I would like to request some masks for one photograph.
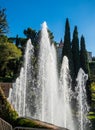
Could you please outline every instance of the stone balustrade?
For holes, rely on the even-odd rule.
[[[12,130],[12,126],[8,123],[2,119],[0,117],[0,130]]]

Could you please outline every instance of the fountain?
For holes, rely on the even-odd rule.
[[[39,63],[38,86],[40,90],[39,96],[40,102],[39,100],[40,105],[39,103],[40,112],[38,109],[37,113],[39,113],[39,118],[40,120],[52,123],[54,123],[55,110],[54,112],[55,109],[56,111],[56,104],[58,104],[57,97],[58,82],[58,78],[57,75],[58,77],[56,66],[57,62],[56,64],[56,55],[54,47],[54,45],[50,43],[49,36],[47,30],[47,26],[45,22],[44,22],[42,26],[41,36],[40,45]]]
[[[8,99],[13,106],[17,111],[19,115],[19,116],[23,116],[28,115],[26,116],[31,116],[30,109],[31,109],[30,100],[33,101],[31,100],[32,96],[32,87],[34,84],[34,80],[32,75],[33,73],[33,67],[31,63],[32,58],[34,49],[33,48],[32,43],[31,45],[31,40],[28,40],[25,52],[24,61],[24,65],[21,69],[20,74],[21,75],[17,78],[15,83],[13,83],[13,89],[12,87],[9,94],[9,98]],[[31,79],[32,77],[32,81]]]
[[[25,58],[24,62],[24,66],[21,69],[20,76],[17,78],[15,83],[13,83],[13,87],[14,88],[10,89],[9,100],[14,107],[16,109],[20,116],[24,116],[31,117],[37,119],[63,127],[67,128],[71,130],[76,130],[77,127],[75,123],[73,111],[74,111],[71,106],[73,98],[76,96],[78,115],[77,119],[79,130],[86,130],[84,125],[86,120],[87,120],[87,114],[88,110],[86,100],[86,95],[85,84],[87,75],[84,73],[82,69],[81,68],[78,74],[77,81],[78,84],[76,88],[76,93],[72,92],[71,87],[71,78],[69,72],[68,57],[64,56],[60,73],[60,77],[58,78],[57,60],[56,51],[54,44],[50,42],[47,25],[45,21],[42,25],[41,35],[40,44],[40,48],[38,62],[38,75],[37,79],[34,78],[34,74],[35,72],[32,61],[33,55],[34,50],[30,40],[28,40],[27,44],[24,58]],[[83,109],[87,107],[87,110]],[[85,114],[85,119],[84,116],[84,112]],[[35,85],[35,81],[36,79],[36,83]]]
[[[65,56],[64,55],[61,69],[60,80],[60,97],[59,101],[61,102],[60,106],[61,104],[62,113],[59,114],[62,114],[62,118],[64,118],[60,120],[63,120],[64,127],[69,129],[71,130],[75,130],[74,123],[73,115],[71,107],[71,101],[73,97],[73,93],[71,89],[71,78],[69,72],[69,65],[68,61],[69,62],[67,57]]]
[[[67,87],[68,85],[69,78],[68,80],[69,72],[68,61],[66,57],[64,57],[62,65],[60,80],[60,85],[58,85],[58,78],[57,65],[56,60],[57,62],[55,48],[54,49],[54,44],[51,44],[50,42],[46,23],[44,22],[42,27],[41,36],[40,46],[39,63],[39,80],[38,85],[40,89],[39,100],[39,104],[40,102],[38,112],[39,118],[40,120],[45,121],[50,123],[55,124],[59,126],[63,126],[67,128],[69,128],[68,127],[65,122],[66,122],[69,120],[67,116],[65,119],[66,113],[68,113],[71,120],[72,120],[71,113],[70,109],[69,108],[69,101],[66,103],[67,98],[69,97],[68,92],[69,94],[68,90],[69,88]],[[72,122],[72,121],[69,121],[70,127]],[[64,104],[66,108],[67,107],[65,110],[64,106]],[[69,112],[67,111],[69,110]],[[73,128],[72,130],[74,130]]]
[[[85,89],[86,85],[86,82],[88,78],[88,75],[84,73],[84,72],[80,67],[79,73],[78,71],[77,82],[76,91],[75,89],[76,93],[77,102],[77,106],[78,112],[77,110],[78,115],[77,113],[78,119],[78,123],[79,121],[78,126],[79,130],[87,130],[88,128],[86,127],[89,127],[89,123],[90,123],[87,117],[89,110],[89,108],[87,102],[86,87]]]

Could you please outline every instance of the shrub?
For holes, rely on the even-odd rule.
[[[7,100],[7,99],[4,94],[3,90],[2,90],[0,86],[0,117],[12,125],[14,125],[14,123],[18,116],[17,112],[15,111],[11,105]]]

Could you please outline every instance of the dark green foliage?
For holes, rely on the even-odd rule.
[[[46,130],[46,129],[50,130],[54,129],[58,130],[63,128],[61,128],[56,126],[45,122],[43,122],[39,120],[34,119],[30,118],[32,119],[28,118],[21,117],[17,118],[17,120],[15,122],[15,127],[26,127],[37,128],[42,130],[42,129]]]
[[[9,43],[8,40],[8,38],[4,36],[2,36],[0,40],[0,77],[5,77],[3,78],[7,77],[11,77],[14,76],[15,72],[15,68],[17,73],[18,67],[19,64],[17,64],[17,61],[20,60],[20,59],[22,55],[21,50],[16,47],[13,43]]]
[[[86,74],[88,74],[88,76],[91,76],[89,74],[90,73],[89,70],[89,66],[87,53],[85,45],[85,40],[83,36],[81,36],[80,47],[80,65],[82,69],[83,69]],[[90,81],[90,77],[89,78],[86,85],[87,99],[89,105],[91,105],[91,96],[90,85],[91,85]]]
[[[82,69],[83,69],[85,73],[89,75],[89,65],[88,60],[87,53],[85,45],[85,40],[83,36],[81,36],[80,47],[80,64],[82,65],[80,65]]]
[[[90,86],[91,90],[91,95],[92,101],[91,104],[92,102],[91,106],[91,110],[95,112],[95,82],[91,82],[91,88]]]
[[[92,125],[91,130],[95,130],[95,118],[94,119],[91,119],[91,121]],[[94,118],[95,116],[95,115],[94,113]]]
[[[95,130],[95,111],[90,111],[88,117],[90,119],[91,123],[90,130]]]
[[[15,127],[19,126],[22,127],[26,127],[39,128],[45,128],[47,127],[43,126],[39,123],[38,123],[35,121],[31,119],[29,119],[22,117],[23,118],[18,118],[15,123]]]
[[[17,113],[9,103],[4,95],[3,91],[2,90],[0,86],[0,117],[11,124],[14,125],[14,122],[18,116],[18,114]]]
[[[54,37],[52,32],[48,29],[49,39],[50,37],[50,42],[53,43],[54,41]]]
[[[74,70],[72,56],[71,44],[70,35],[70,28],[68,19],[66,19],[65,30],[64,40],[64,44],[62,52],[62,60],[64,56],[67,56],[69,60],[69,64],[70,72],[72,80],[73,83],[74,79]]]
[[[89,78],[86,83],[86,88],[87,100],[88,105],[91,106],[92,101],[91,100],[91,82]]]
[[[24,32],[24,33],[27,38],[27,39],[31,39],[32,44],[33,44],[35,52],[34,50],[34,53],[36,57],[38,54],[38,47],[39,49],[38,41],[39,33],[37,33],[35,29],[34,31],[33,29],[29,27],[30,28],[25,29]]]
[[[90,73],[90,80],[95,82],[95,61],[89,63]]]
[[[72,45],[72,51],[73,59],[74,71],[75,79],[77,76],[77,74],[79,70],[80,66],[80,61],[79,48],[79,42],[78,35],[77,26],[75,26],[73,34]]]
[[[31,41],[34,47],[34,53],[36,57],[38,57],[39,49],[39,42],[41,35],[41,31],[36,32],[36,30],[33,30],[33,29],[29,27],[30,28],[25,29],[24,32],[25,35],[27,39],[31,39]],[[54,37],[52,32],[48,29],[49,36],[51,44],[53,41],[54,43]]]
[[[95,57],[92,57],[92,61],[95,61]]]
[[[8,42],[8,40],[7,36],[3,35],[0,35],[0,45],[2,42],[2,44],[6,42]]]
[[[22,51],[22,53],[23,55],[25,50],[26,44],[28,39],[26,38],[19,37],[18,34],[16,37],[12,37],[8,38],[9,42],[14,43],[17,47],[18,48]]]
[[[51,43],[56,43],[54,40],[54,36],[52,32],[48,29],[47,29],[49,37]],[[41,37],[41,30],[39,30],[37,34],[37,41],[39,44],[39,41]]]
[[[5,11],[7,9],[0,9],[0,35],[1,35],[7,32],[8,30],[8,24],[7,23]]]
[[[16,46],[18,47],[20,43],[18,35],[16,37]]]
[[[70,56],[71,52],[71,47],[70,34],[70,28],[68,19],[66,19],[65,30],[64,40],[64,44],[62,52],[62,59],[64,55],[65,56],[67,56],[70,60],[71,54]]]
[[[33,45],[35,43],[37,35],[37,32],[31,28],[30,27],[26,29],[25,28],[24,33],[27,38],[27,39],[31,39]]]
[[[95,128],[95,82],[92,82],[91,80],[91,88],[90,86],[91,90],[91,99],[92,97],[91,102],[91,108],[89,114],[89,119],[90,119],[92,124],[91,128],[93,128],[90,130],[94,130]]]
[[[26,44],[28,39],[26,38],[18,38],[19,40],[19,46],[21,47],[19,47],[21,50],[23,55],[24,55]]]

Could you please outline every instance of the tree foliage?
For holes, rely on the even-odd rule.
[[[39,33],[37,33],[35,29],[34,31],[33,29],[29,27],[30,28],[28,28],[23,31],[27,39],[31,39],[31,41],[34,46],[34,47],[35,53],[34,51],[36,57],[38,53],[38,41]]]
[[[8,25],[5,12],[6,9],[1,9],[0,12],[0,35],[1,35],[7,32],[8,30]]]
[[[48,29],[48,32],[51,43],[55,42],[54,41],[54,37],[52,32]]]
[[[20,45],[20,41],[18,35],[16,37],[16,46],[18,47]]]
[[[90,80],[95,82],[95,61],[93,61],[89,63],[90,73]]]
[[[67,56],[69,60],[71,56],[71,47],[70,34],[70,30],[69,21],[70,20],[66,19],[65,30],[64,40],[64,44],[62,52],[62,59],[63,57],[63,56]]]
[[[0,59],[1,61],[5,61],[8,62],[10,60],[16,59],[20,57],[21,56],[21,52],[14,44],[7,42],[8,43],[0,44],[0,53],[1,51],[0,55]]]
[[[80,66],[80,61],[79,48],[79,42],[78,35],[77,26],[75,26],[73,34],[72,45],[72,49],[73,61],[74,69],[75,79],[77,76],[77,74],[79,70]]]
[[[70,28],[69,21],[70,20],[66,19],[65,30],[64,40],[64,44],[62,52],[62,60],[64,56],[67,56],[69,60],[69,64],[70,72],[72,79],[73,82],[74,78],[74,72],[73,74],[74,70],[73,66],[72,53],[71,46],[70,33]]]
[[[12,68],[16,65],[15,64],[15,60],[16,62],[22,55],[21,50],[16,47],[13,43],[10,43],[7,41],[8,42],[0,43],[0,76],[6,76],[7,74],[7,76],[12,74],[12,71],[14,71],[9,69]],[[12,63],[14,63],[14,64],[12,64],[14,66],[11,66],[11,62]],[[10,62],[10,66],[9,64]]]
[[[81,36],[80,47],[80,59],[81,67],[84,71],[85,73],[89,74],[89,65],[88,60],[87,53],[85,45],[85,40],[83,35]]]
[[[80,47],[80,64],[81,62],[80,66],[84,71],[87,75],[88,73],[88,76],[90,76],[89,67],[88,58],[86,49],[85,44],[85,40],[83,35],[81,36]],[[91,85],[90,87],[91,83],[89,78],[86,84],[87,100],[89,105],[90,104],[91,106],[91,89],[90,91]]]
[[[6,121],[12,124],[12,126],[14,122],[18,116],[18,114],[17,113],[9,103],[7,100],[7,99],[4,94],[2,89],[1,88],[0,86],[0,117]]]
[[[31,39],[32,43],[34,44],[36,40],[37,36],[37,32],[31,28],[30,27],[26,29],[25,28],[24,33],[27,38],[27,39]]]

